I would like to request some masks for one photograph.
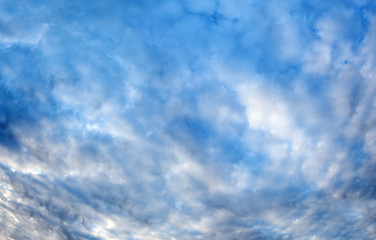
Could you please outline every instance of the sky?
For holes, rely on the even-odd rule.
[[[192,240],[263,240],[376,239],[376,2],[369,0],[139,0],[17,0],[0,0],[0,239],[113,240]]]

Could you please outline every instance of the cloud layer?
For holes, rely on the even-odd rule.
[[[366,0],[330,1],[230,1],[226,0],[98,1],[18,1],[2,0],[0,6],[0,231],[6,239],[296,239],[376,239],[376,47],[376,4]]]

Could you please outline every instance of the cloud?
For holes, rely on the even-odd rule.
[[[0,226],[2,236],[12,239],[110,239],[367,239],[375,238],[375,123],[375,48],[375,4],[371,1],[302,2],[297,0],[262,3],[251,1],[164,1],[156,3],[145,1],[74,2],[44,1],[22,2],[2,1],[0,7]]]

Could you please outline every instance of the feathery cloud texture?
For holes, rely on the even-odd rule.
[[[0,0],[0,233],[6,239],[289,239],[376,239],[376,3],[367,0],[315,1],[194,0],[88,1]]]

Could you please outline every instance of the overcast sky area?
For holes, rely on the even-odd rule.
[[[370,0],[167,0],[0,0],[0,239],[113,240],[192,240],[266,240],[376,239],[376,3]]]

